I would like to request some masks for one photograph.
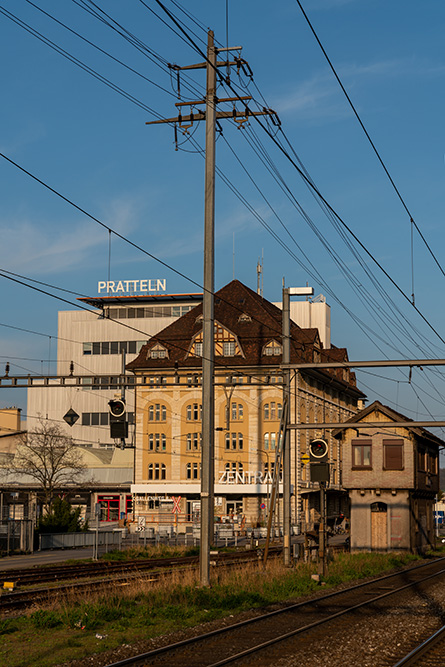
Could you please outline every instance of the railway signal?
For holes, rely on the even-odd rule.
[[[126,417],[126,405],[125,400],[121,398],[122,399],[113,399],[109,401],[110,423],[110,437],[113,439],[124,439],[128,437],[128,423]]]

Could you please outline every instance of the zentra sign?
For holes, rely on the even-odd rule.
[[[219,476],[218,483],[221,484],[260,484],[273,483],[273,477],[270,472],[252,471],[247,471],[243,472],[226,470],[219,472]],[[281,474],[280,476],[280,482],[281,480]]]
[[[98,281],[98,293],[115,294],[141,294],[154,292],[157,293],[166,291],[166,279],[140,279],[136,280],[103,281]]]

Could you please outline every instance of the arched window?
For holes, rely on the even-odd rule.
[[[193,403],[186,406],[186,417],[187,421],[202,421],[202,404]]]
[[[151,404],[148,409],[148,421],[166,421],[167,415],[167,410],[165,405],[156,403],[157,404]]]
[[[166,480],[166,464],[155,463],[155,464],[151,463],[148,467],[148,480]]]

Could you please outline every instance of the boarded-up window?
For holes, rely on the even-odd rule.
[[[389,439],[387,440],[383,440],[384,454],[384,470],[403,470],[404,466],[404,456],[403,458],[404,443],[402,439]]]

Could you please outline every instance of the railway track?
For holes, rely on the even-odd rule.
[[[242,665],[253,664],[257,667],[268,666],[276,660],[277,645],[282,652],[284,644],[303,636],[302,641],[309,641],[313,634],[322,631],[325,624],[341,619],[354,612],[371,608],[392,595],[420,586],[426,582],[445,576],[445,558],[432,562],[357,585],[353,587],[292,605],[194,637],[135,656],[111,663],[106,667],[126,667],[143,665],[177,667],[184,667],[190,665],[194,667],[220,667],[231,664]],[[439,661],[435,666],[445,664]]]
[[[428,667],[439,667],[445,664],[445,626],[443,626],[426,640],[413,649],[410,653],[405,656],[394,665],[394,667],[413,667],[417,666]]]
[[[199,562],[197,556],[135,560],[112,562],[107,561],[72,565],[66,565],[38,568],[19,569],[0,572],[0,582],[8,581],[20,586],[24,586],[42,583],[49,583],[68,580],[101,576],[108,576],[121,573],[147,570],[159,568],[191,565],[195,565]]]
[[[21,570],[10,572],[0,573],[0,581],[14,582],[20,586],[33,585],[40,583],[58,584],[56,582],[72,582],[73,579],[88,578],[88,582],[68,583],[41,588],[5,593],[0,597],[0,613],[23,609],[44,602],[65,596],[69,593],[104,589],[113,586],[123,585],[136,578],[143,576],[145,580],[154,581],[161,577],[168,577],[171,573],[198,567],[198,556],[192,556],[113,563],[97,563],[55,567],[38,570]],[[226,553],[218,554],[213,562],[215,567],[222,567],[258,561],[258,555],[256,551],[247,551],[240,553]],[[281,552],[281,548],[275,548],[271,554],[276,556]]]

